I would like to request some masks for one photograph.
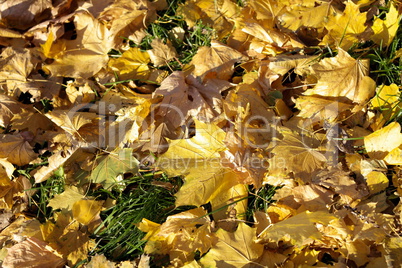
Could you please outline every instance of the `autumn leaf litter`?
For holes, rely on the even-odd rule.
[[[400,80],[386,81],[401,69],[389,70],[372,58],[381,50],[391,53],[387,63],[398,69],[401,53],[399,22],[402,5],[396,1],[260,1],[201,0],[169,1],[43,1],[17,0],[0,2],[0,81],[0,176],[1,240],[0,260],[2,267],[336,267],[400,267],[402,262],[401,213],[401,180],[402,148],[400,97]],[[158,212],[151,203],[147,212],[142,202],[159,202],[152,194],[156,188],[161,197],[169,199]],[[146,213],[119,218],[125,211],[124,202],[131,203],[133,213]],[[139,247],[130,250],[129,244],[137,242]]]

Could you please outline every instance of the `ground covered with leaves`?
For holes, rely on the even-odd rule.
[[[351,1],[301,0],[236,0],[100,0],[94,1],[72,0],[15,0],[0,2],[0,260],[2,267],[376,267],[398,267],[402,266],[401,205],[402,184],[401,81],[402,31],[399,27],[402,5],[399,1],[371,0]]]

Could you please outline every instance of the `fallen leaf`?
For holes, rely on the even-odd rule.
[[[400,124],[396,122],[392,122],[387,126],[376,131],[367,136],[364,137],[365,148],[369,156],[373,159],[384,159],[387,155],[389,153],[394,149],[398,147],[402,144],[402,139],[401,128]]]
[[[182,72],[175,71],[163,81],[160,87],[153,93],[153,97],[163,96],[163,99],[156,109],[155,116],[161,116],[167,122],[172,125],[172,130],[174,130],[185,123],[191,117],[193,117],[203,121],[209,121],[218,114],[221,109],[222,99],[220,91],[227,87],[226,83],[222,83],[219,87],[207,84],[204,85],[198,82],[197,79],[191,76],[185,77],[184,73]]]
[[[371,194],[377,194],[383,191],[387,188],[389,184],[389,180],[388,179],[382,172],[373,171],[366,175],[366,182]]]
[[[386,14],[385,20],[383,20],[378,17],[375,18],[372,28],[375,34],[371,36],[371,40],[373,40],[376,44],[387,47],[389,46],[396,35],[401,17],[397,9],[393,3],[390,3],[388,12]]]
[[[180,5],[177,11],[177,15],[182,15],[189,27],[194,27],[200,19],[206,24],[212,26],[217,32],[218,38],[222,38],[230,33],[234,23],[232,21],[239,15],[239,11],[238,7],[232,1],[226,0],[215,2],[212,0],[193,0],[185,2],[183,5]]]
[[[32,146],[28,143],[33,138],[29,136],[33,134],[22,132],[24,133],[12,134],[0,134],[0,158],[7,158],[8,161],[19,166],[22,166],[28,164],[33,160],[37,158],[37,154],[33,150]]]
[[[0,107],[1,111],[0,116],[0,126],[4,128],[5,128],[10,124],[11,120],[14,116],[15,115],[21,112],[22,112],[23,105],[17,101],[5,95],[1,94],[0,95]]]
[[[230,179],[233,175],[230,169],[223,167],[220,162],[220,156],[219,152],[227,149],[223,142],[226,133],[216,125],[212,124],[206,124],[196,120],[196,135],[190,139],[168,140],[169,144],[169,149],[157,159],[156,165],[170,174],[185,175],[185,183],[176,195],[176,206],[185,205],[194,205],[199,206],[207,203],[216,197],[222,191],[228,190],[233,186],[237,184],[236,180]]]
[[[82,224],[87,225],[93,221],[99,219],[99,214],[102,208],[104,201],[82,199],[73,203],[72,208],[72,210],[73,218]]]
[[[234,49],[219,42],[215,41],[211,41],[211,47],[201,47],[194,56],[191,62],[195,67],[193,74],[197,77],[205,77],[209,73],[213,72],[215,77],[219,79],[225,80],[229,80],[233,73],[235,63],[240,62],[247,59],[247,57],[241,53]]]
[[[112,39],[109,30],[89,13],[86,11],[82,10],[76,12],[73,17],[73,21],[75,26],[76,38],[72,40],[58,39],[55,44],[56,46],[65,48],[53,57],[54,61],[50,64],[45,65],[43,68],[49,72],[54,76],[58,76],[82,78],[89,78],[101,70],[106,64],[108,60],[108,56],[107,54],[112,47]],[[57,42],[61,42],[65,45],[61,46]]]
[[[133,149],[125,148],[123,149],[118,149],[106,155],[102,156],[97,160],[98,164],[92,172],[90,178],[93,183],[99,183],[103,185],[105,189],[116,186],[119,181],[117,176],[126,173],[131,173],[135,174],[138,170],[138,166],[139,162],[133,155]]]
[[[42,0],[38,2],[34,0],[15,0],[11,1],[5,1],[0,4],[0,14],[3,25],[4,23],[7,27],[21,30],[25,30],[39,23],[40,22],[50,18],[50,12],[49,12],[52,7],[52,1],[48,0]]]
[[[155,38],[157,39],[153,39],[151,43],[152,49],[148,51],[151,60],[155,67],[156,66],[160,66],[167,65],[169,61],[170,61],[175,58],[178,57],[177,53],[175,49],[170,43],[166,44],[165,45],[161,39]]]
[[[292,132],[288,133],[283,133],[284,139],[277,142],[276,147],[271,151],[275,155],[271,162],[273,166],[272,169],[282,169],[288,172],[293,172],[300,175],[305,174],[309,174],[325,166],[327,159],[324,152],[319,150],[320,141],[307,135],[301,135]]]
[[[80,112],[78,111],[81,106],[77,106],[73,109],[69,110],[56,110],[45,114],[50,120],[58,126],[62,128],[67,134],[71,135],[70,141],[81,141],[87,143],[95,142],[102,144],[100,141],[101,137],[100,132],[101,131],[99,121],[100,118],[98,114],[94,113],[84,112]]]
[[[147,80],[150,74],[150,69],[148,65],[150,61],[150,58],[148,52],[144,52],[139,49],[134,47],[124,52],[119,58],[109,60],[108,66],[119,75],[119,79],[122,80],[132,79]]]
[[[56,170],[62,166],[77,150],[78,149],[77,145],[72,147],[66,150],[62,150],[57,152],[48,158],[48,162],[49,164],[40,168],[34,173],[35,183],[40,183],[50,178]]]
[[[317,77],[317,83],[314,88],[308,90],[303,94],[308,95],[317,95],[331,97],[345,97],[356,103],[361,103],[367,101],[374,93],[376,85],[374,81],[369,76],[368,62],[353,59],[346,51],[339,49],[337,56],[323,59],[318,63],[312,66],[313,75]]]
[[[259,264],[257,260],[262,254],[264,249],[263,245],[255,242],[256,238],[256,230],[243,223],[239,223],[237,230],[233,233],[228,232],[221,229],[216,232],[218,239],[217,243],[213,245],[206,255],[200,259],[200,263],[205,267],[249,267]]]
[[[62,209],[60,210],[72,211],[74,203],[84,198],[84,195],[79,191],[77,187],[71,186],[66,186],[64,192],[56,195],[49,201],[48,206],[52,207],[53,210]]]
[[[54,221],[50,220],[40,226],[40,228],[44,241],[48,242],[50,246],[63,255],[63,258],[67,259],[67,263],[69,266],[73,266],[81,261],[86,259],[91,249],[95,246],[94,241],[89,238],[89,235],[78,221],[73,221],[72,216],[68,213],[56,212],[58,213],[54,213]]]
[[[2,267],[7,268],[35,268],[39,267],[48,268],[59,268],[64,267],[65,261],[59,254],[46,243],[36,238],[32,237],[24,241],[15,245],[8,249],[8,252],[4,259],[2,263]]]
[[[139,229],[147,233],[144,239],[148,241],[144,249],[145,253],[170,254],[179,258],[181,258],[183,263],[194,259],[194,255],[192,254],[198,250],[202,254],[206,253],[212,245],[212,235],[209,224],[210,222],[209,218],[204,216],[208,213],[201,207],[197,208],[186,211],[169,216],[163,224],[159,225],[145,219],[143,219],[141,223],[138,224]],[[176,252],[180,252],[182,254],[177,254]]]
[[[320,240],[322,236],[321,232],[317,228],[317,224],[327,225],[332,220],[337,218],[325,211],[321,211],[313,212],[306,211],[284,220],[266,229],[258,235],[258,242],[278,241],[282,240],[289,241],[293,244],[298,247],[302,247],[316,240]]]
[[[365,31],[367,27],[365,24],[367,19],[366,12],[362,13],[360,12],[359,5],[354,3],[350,0],[346,1],[346,6],[343,12],[336,12],[333,16],[330,12],[328,21],[325,25],[325,27],[328,31],[327,35],[324,38],[320,44],[326,45],[330,45],[334,44],[339,47],[343,49],[347,50],[354,44],[363,40],[362,35]]]
[[[84,266],[87,268],[115,268],[116,263],[109,261],[103,254],[101,255],[97,255],[93,256],[89,262]]]

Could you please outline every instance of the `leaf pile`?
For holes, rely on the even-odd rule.
[[[375,51],[393,51],[388,63],[397,69],[402,54],[398,28],[402,7],[398,1],[250,0],[244,3],[225,0],[148,1],[144,0],[77,1],[73,0],[44,1],[17,0],[0,2],[0,172],[1,243],[0,258],[3,267],[77,267],[116,267],[149,266],[152,258],[168,257],[162,265],[170,267],[400,267],[402,262],[401,187],[402,144],[400,98],[400,77],[388,82],[374,68],[384,66],[372,59]],[[159,224],[146,218],[133,223],[145,234],[145,254],[140,258],[117,263],[95,254],[98,245],[94,233],[108,231],[100,211],[118,207],[112,194],[132,191],[126,178],[143,174],[150,166],[171,176],[182,176],[184,183],[175,195],[175,207],[193,207],[171,215]],[[251,212],[247,201],[267,185],[277,187],[273,204]],[[36,218],[32,202],[38,195],[38,188],[46,191],[49,201]],[[175,188],[170,183],[154,180],[151,184],[168,189]],[[55,175],[63,179],[57,187],[53,184]]]

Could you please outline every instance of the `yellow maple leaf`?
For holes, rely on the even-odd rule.
[[[150,62],[150,58],[148,52],[142,52],[139,48],[133,47],[123,53],[120,57],[116,59],[112,59],[109,61],[108,66],[119,74],[119,79],[123,80],[132,79],[140,79],[144,80],[148,79],[150,74],[150,70],[148,64]]]
[[[389,183],[389,181],[387,177],[381,172],[375,171],[373,171],[371,172],[365,176],[366,180],[366,182],[370,191],[370,194],[376,194],[384,190],[388,187]]]
[[[28,164],[37,157],[37,154],[33,151],[33,147],[29,143],[30,137],[28,137],[33,134],[24,133],[13,134],[15,135],[7,134],[0,134],[0,158],[7,158],[8,161],[19,166],[22,166]]]
[[[324,167],[327,160],[326,156],[320,151],[319,147],[321,142],[314,138],[307,135],[302,135],[291,132],[283,132],[284,138],[278,142],[272,152],[276,156],[270,161],[272,170],[278,169],[281,170],[285,170],[288,172],[293,172],[299,175],[303,176],[303,174],[310,174],[320,168]]]
[[[147,242],[144,250],[146,253],[167,254],[171,254],[171,260],[178,259],[183,263],[194,259],[194,252],[198,250],[202,254],[208,251],[212,244],[213,239],[211,231],[209,218],[204,216],[208,213],[201,207],[199,207],[167,217],[166,221],[160,225],[144,219],[137,226],[141,231],[148,232],[144,238]]]
[[[315,28],[322,32],[324,27],[326,24],[325,22],[331,9],[331,2],[315,1],[304,1],[299,5],[292,5],[288,6],[286,12],[285,12],[279,16],[281,22],[284,27],[289,29],[293,31],[297,31],[301,26]]]
[[[17,267],[37,267],[38,263],[40,263],[41,267],[48,267],[61,268],[65,266],[65,260],[52,248],[46,243],[34,237],[31,237],[26,240],[19,243],[7,249],[6,255],[2,263],[2,267],[6,268]]]
[[[154,65],[154,66],[158,66],[167,65],[167,63],[176,57],[177,57],[177,53],[175,49],[170,43],[164,44],[162,40],[158,38],[154,39],[153,39],[151,43],[152,49],[148,51],[151,60]]]
[[[367,19],[366,16],[366,12],[361,13],[359,9],[359,5],[355,4],[351,0],[347,0],[345,10],[341,13],[329,14],[329,19],[327,23],[325,23],[325,27],[328,31],[327,35],[324,38],[321,43],[321,44],[325,45],[336,46],[346,50],[350,48],[353,44],[361,41],[363,32],[365,32],[367,27],[365,24]]]
[[[338,49],[338,55],[334,57],[322,59],[319,63],[315,64],[311,67],[313,74],[318,80],[314,88],[308,90],[303,94],[308,95],[316,95],[332,97],[345,97],[356,103],[360,103],[364,102],[369,98],[373,96],[376,85],[373,79],[368,76],[369,72],[369,67],[368,62],[353,59],[347,52],[342,49]]]
[[[95,245],[94,241],[89,238],[89,234],[82,229],[82,225],[77,221],[73,221],[72,216],[68,213],[58,212],[54,214],[54,222],[50,220],[40,226],[43,238],[44,241],[49,243],[49,245],[63,255],[64,258],[68,260],[68,265],[72,266],[87,258],[87,256],[91,248]]]
[[[303,247],[303,245],[309,244],[315,240],[320,240],[322,236],[321,232],[317,229],[316,224],[320,224],[327,225],[330,221],[338,219],[332,215],[325,211],[318,211],[314,212],[306,211],[287,219],[286,219],[267,228],[258,235],[258,242],[278,241],[282,240],[289,241],[293,244],[298,247]]]
[[[376,44],[384,46],[389,46],[396,35],[399,26],[399,22],[401,18],[398,11],[392,1],[388,4],[390,5],[389,10],[386,16],[385,20],[383,20],[378,17],[375,18],[372,28],[375,34],[371,36],[371,40],[373,40]]]
[[[244,223],[239,223],[237,230],[233,233],[220,229],[215,233],[218,238],[217,243],[213,245],[206,255],[200,259],[200,263],[205,267],[250,267],[255,266],[259,263],[256,260],[262,255],[264,246],[255,242],[256,236],[256,229],[248,226]]]
[[[56,55],[47,55],[54,58],[54,61],[50,64],[45,65],[43,68],[54,76],[59,76],[83,78],[87,78],[92,76],[98,72],[108,62],[108,56],[107,54],[112,47],[112,41],[109,30],[101,23],[96,19],[87,11],[82,10],[75,13],[73,17],[77,38],[70,40],[59,39],[52,43],[52,48],[63,49]],[[50,45],[46,43],[44,51],[47,51],[46,46]]]
[[[383,159],[393,150],[398,147],[402,144],[402,139],[401,128],[400,124],[396,122],[393,122],[388,125],[374,132],[369,135],[364,137],[364,142],[365,148],[370,158],[377,159]]]
[[[215,73],[214,77],[224,80],[228,80],[233,73],[234,67],[234,63],[247,59],[247,57],[238,51],[228,46],[216,41],[211,41],[211,47],[201,47],[193,58],[191,62],[195,67],[193,72],[195,76],[203,77],[212,72]]]
[[[185,20],[190,27],[194,27],[198,20],[202,20],[206,24],[211,25],[217,32],[219,39],[229,34],[233,28],[234,20],[238,15],[239,11],[238,7],[233,1],[229,0],[216,1],[212,0],[192,0],[190,1],[186,1],[185,4],[179,6],[177,13],[178,15],[182,15]]]
[[[376,118],[377,127],[380,127],[387,122],[391,120],[400,113],[401,109],[399,105],[399,99],[400,91],[399,86],[393,83],[390,85],[382,85],[377,88],[377,93],[371,100],[371,106],[376,109],[380,111],[380,116]]]
[[[187,122],[187,120],[191,117],[207,122],[209,122],[221,112],[222,98],[220,92],[229,87],[229,84],[224,82],[214,83],[212,81],[208,81],[204,84],[202,84],[194,77],[190,75],[186,77],[184,73],[179,71],[175,71],[163,81],[160,87],[153,92],[153,97],[156,98],[163,95],[163,99],[155,109],[156,110],[155,115],[163,117],[165,123],[169,122],[169,127],[174,131],[179,127]]]
[[[55,210],[60,209],[67,211],[72,211],[74,203],[84,198],[84,195],[79,191],[77,187],[71,186],[66,186],[64,192],[60,194],[55,195],[49,202],[48,206],[52,207],[54,211]]]
[[[73,136],[73,138],[82,141],[90,142],[91,141],[99,141],[100,128],[98,123],[99,115],[95,113],[80,112],[72,110],[57,110],[50,112],[44,115],[47,117],[58,126],[62,128],[66,133]]]
[[[226,133],[216,125],[203,123],[196,120],[196,135],[189,139],[169,140],[169,149],[158,158],[156,165],[170,174],[185,175],[185,183],[176,195],[176,206],[185,205],[194,205],[199,206],[207,203],[225,191],[237,184],[237,181],[233,179],[233,174],[231,170],[222,166],[220,162],[220,156],[219,152],[224,151],[227,147],[223,143]]]
[[[99,214],[102,208],[104,201],[90,200],[89,200],[82,199],[75,202],[74,203],[72,207],[72,212],[74,219],[81,223],[85,225],[87,225],[91,222],[99,218]]]

